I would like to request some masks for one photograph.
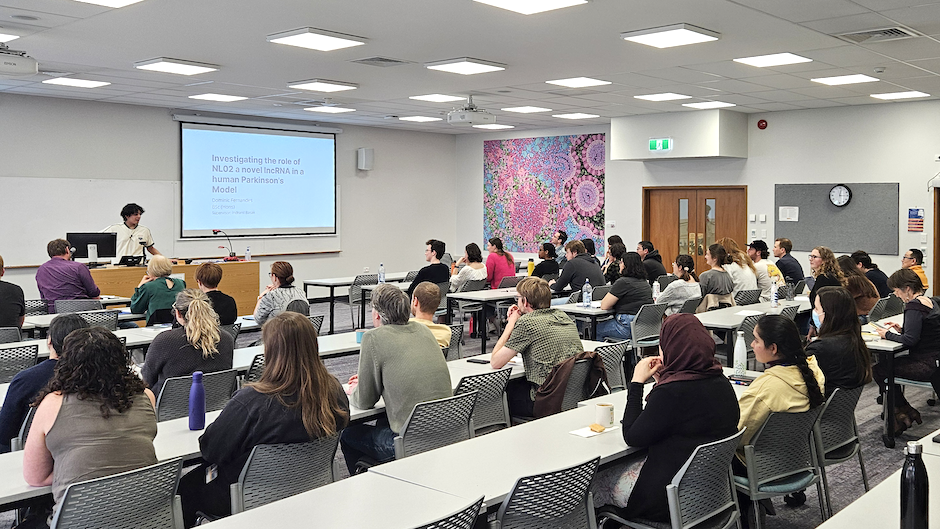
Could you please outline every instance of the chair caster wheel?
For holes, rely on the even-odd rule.
[[[937,400],[935,399],[928,399],[927,402],[928,406],[936,406],[937,402]]]
[[[791,507],[796,507],[805,504],[806,500],[806,496],[805,492],[801,491],[784,496],[784,500],[786,504]]]
[[[883,403],[883,400],[884,398],[882,394],[879,394],[877,398],[876,396],[876,403],[880,405],[884,404]]]

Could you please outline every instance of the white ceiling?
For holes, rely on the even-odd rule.
[[[8,45],[39,60],[42,72],[68,72],[85,79],[108,81],[113,84],[96,90],[41,84],[49,75],[0,78],[0,92],[103,101],[331,123],[341,123],[449,133],[479,132],[442,123],[409,123],[388,116],[441,116],[459,103],[431,103],[409,100],[408,96],[437,93],[474,97],[475,104],[498,115],[498,121],[521,130],[581,124],[608,124],[610,117],[689,110],[680,104],[716,99],[737,104],[736,112],[757,112],[882,103],[869,94],[917,90],[940,97],[940,1],[914,0],[679,0],[645,3],[634,0],[592,0],[585,5],[527,16],[467,0],[147,0],[118,10],[67,0],[0,0],[0,31],[23,36]],[[620,40],[619,33],[684,22],[722,33],[719,41],[660,50]],[[329,52],[321,52],[266,42],[267,35],[306,26],[365,37],[366,45]],[[136,70],[132,63],[156,57],[167,57],[221,65],[221,70],[192,77]],[[924,37],[867,45],[850,44],[829,35],[900,25],[919,31]],[[467,56],[508,65],[506,71],[467,76],[427,70],[424,63]],[[757,68],[732,62],[733,58],[792,51],[814,62],[771,68]],[[358,83],[358,90],[329,94],[287,89],[287,82],[318,78]],[[880,78],[879,82],[832,87],[810,82],[810,78],[862,73]],[[583,75],[614,83],[589,89],[567,89],[544,81]],[[321,115],[302,110],[325,96],[357,111],[339,115]],[[646,102],[632,96],[660,92],[677,92],[695,97],[684,101]],[[207,92],[250,97],[235,103],[214,103],[187,98]],[[350,62],[376,56],[405,60],[410,64],[383,68]],[[554,111],[531,115],[503,112],[499,108],[525,105],[548,107]],[[600,118],[576,121],[553,118],[551,114],[574,112],[598,114]],[[25,15],[39,19],[28,21],[11,17]]]

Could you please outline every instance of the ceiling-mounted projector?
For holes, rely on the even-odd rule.
[[[473,104],[472,96],[469,96],[466,106],[459,109],[455,109],[447,113],[447,123],[454,125],[464,125],[469,126],[485,124],[492,124],[496,123],[496,116],[483,109],[480,109]]]
[[[0,43],[0,76],[25,76],[36,75],[38,72],[38,61],[32,58],[27,56],[25,51],[10,50],[7,45]]]

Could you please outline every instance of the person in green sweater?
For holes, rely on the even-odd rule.
[[[186,289],[185,280],[168,277],[172,272],[172,265],[167,257],[160,255],[155,255],[148,264],[147,273],[141,280],[132,297],[130,308],[133,313],[145,313],[148,326],[159,323],[172,323],[175,319],[171,309],[176,299],[176,295]]]
[[[381,463],[395,459],[394,441],[416,404],[453,396],[449,371],[439,346],[430,330],[419,322],[409,321],[410,305],[408,296],[396,286],[383,283],[373,291],[371,302],[374,328],[363,335],[357,373],[350,378],[347,391],[351,405],[361,409],[373,408],[380,398],[384,399],[386,414],[378,419],[375,425],[361,424],[351,425],[343,431],[340,443],[350,475],[357,473],[357,464],[364,456]]]

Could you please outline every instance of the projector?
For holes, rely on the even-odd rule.
[[[0,76],[29,76],[38,74],[38,61],[26,55],[25,51],[10,50],[6,45],[0,44]]]
[[[485,124],[492,124],[496,123],[496,116],[486,111],[475,106],[470,95],[466,107],[455,109],[447,113],[447,123],[454,125],[464,125],[469,126]]]

